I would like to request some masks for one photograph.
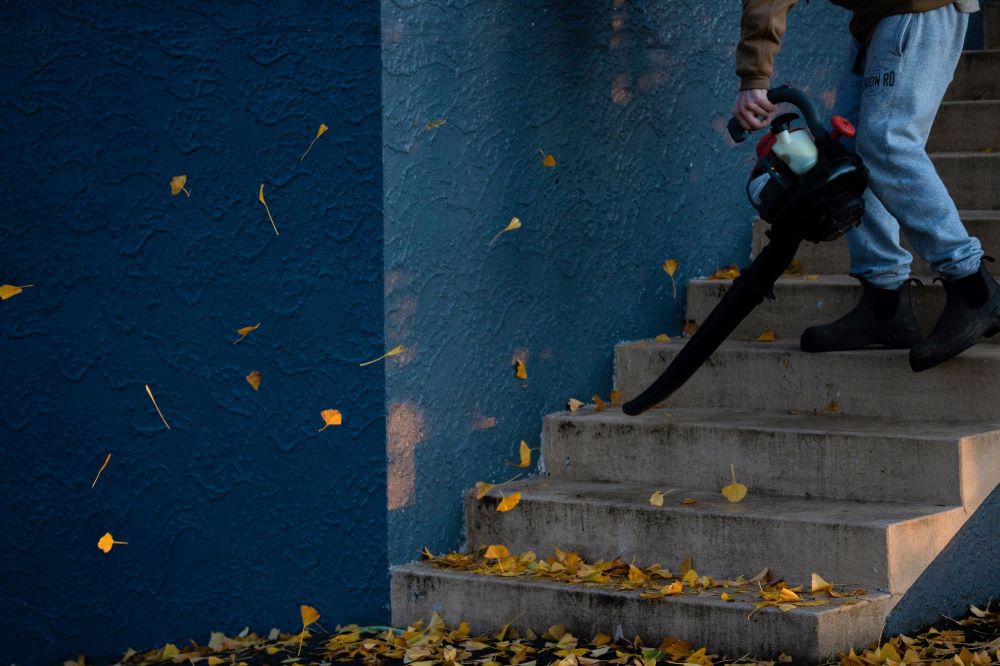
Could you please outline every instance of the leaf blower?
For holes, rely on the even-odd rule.
[[[841,142],[840,137],[853,137],[856,131],[849,121],[839,116],[831,118],[832,131],[827,129],[810,100],[799,90],[786,85],[769,90],[767,96],[772,103],[788,102],[800,110],[808,129],[791,127],[799,117],[796,113],[785,113],[774,118],[767,133],[756,145],[757,159],[746,187],[749,200],[770,227],[767,233],[769,242],[735,281],[719,303],[659,377],[643,392],[623,405],[624,414],[637,415],[667,399],[687,381],[751,311],[765,299],[774,300],[773,285],[791,263],[802,240],[816,243],[838,239],[861,222],[864,209],[863,194],[868,184],[869,172],[860,157]],[[733,117],[728,123],[728,130],[735,143],[742,143],[749,135]]]

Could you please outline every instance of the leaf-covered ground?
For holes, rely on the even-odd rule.
[[[436,615],[430,621],[403,628],[345,626],[328,633],[321,630],[284,633],[275,629],[263,636],[246,630],[234,638],[213,631],[207,644],[170,645],[141,652],[130,650],[118,660],[89,660],[84,657],[65,662],[65,666],[82,666],[86,664],[201,664],[207,666],[238,665],[291,665],[310,666],[344,663],[393,666],[570,666],[654,666],[666,664],[769,664],[791,663],[791,659],[779,654],[728,660],[704,646],[695,646],[671,636],[648,644],[637,638],[616,640],[602,633],[594,637],[575,637],[559,625],[549,627],[543,634],[521,633],[509,625],[492,634],[474,637],[465,623],[451,629]],[[946,619],[916,636],[897,636],[856,654],[843,655],[838,662],[844,666],[919,664],[958,666],[986,666],[1000,663],[1000,612],[991,606],[984,610],[972,606],[969,616],[959,620]],[[318,626],[314,609],[303,607],[304,624]]]

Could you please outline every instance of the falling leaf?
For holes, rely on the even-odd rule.
[[[601,397],[597,394],[592,396],[592,400],[595,404],[595,408],[594,411],[597,412],[603,411],[606,407],[606,404]]]
[[[490,545],[485,551],[484,556],[487,559],[502,559],[510,556],[510,552],[506,546],[498,544],[494,545]]]
[[[698,331],[699,325],[696,320],[690,319],[685,319],[683,326],[683,334],[686,336],[691,336]]]
[[[732,264],[726,268],[718,270],[708,278],[712,280],[734,279],[740,276],[740,269],[736,264]]]
[[[8,284],[0,285],[0,300],[6,300],[21,293],[26,288],[33,287],[33,285],[28,285],[16,286]]]
[[[622,393],[619,389],[615,389],[611,391],[609,396],[611,405],[616,407],[622,403]]]
[[[398,345],[378,358],[367,361],[359,364],[360,367],[363,367],[388,357],[397,355],[402,353],[405,351],[405,347],[402,345]]]
[[[580,407],[586,404],[574,398],[570,398],[567,404],[569,410],[573,412],[577,411]]]
[[[425,127],[428,130],[433,130],[446,124],[447,120],[445,119],[437,119],[428,122]]]
[[[556,160],[553,155],[547,154],[540,148],[539,151],[543,157],[543,166],[549,168],[554,168],[557,164]]]
[[[682,500],[682,504],[685,505],[694,505],[699,503],[697,499],[687,497]]]
[[[342,425],[342,414],[336,409],[326,409],[321,411],[321,417],[325,424],[318,432],[321,432],[331,425]]]
[[[111,455],[109,452],[103,464],[99,470],[92,484],[92,488],[96,486],[96,483],[102,473],[107,466],[109,462]]]
[[[518,217],[512,217],[511,220],[506,227],[495,235],[491,240],[488,246],[492,246],[495,241],[501,234],[517,229],[521,227],[521,222]]]
[[[662,507],[664,504],[665,493],[661,491],[654,491],[649,499],[649,503],[654,506]]]
[[[507,512],[517,506],[521,499],[521,491],[517,491],[502,497],[502,501],[498,505],[496,509],[499,512]]]
[[[762,342],[774,342],[777,338],[777,337],[773,329],[768,328],[757,337],[757,341]]]
[[[262,374],[258,371],[251,371],[245,378],[246,380],[255,391],[259,391],[260,383],[261,385]]]
[[[517,360],[515,363],[515,373],[517,378],[523,380],[527,379],[526,363],[522,360]]]
[[[186,175],[180,175],[172,178],[170,182],[170,187],[172,195],[176,195],[183,191],[190,198],[190,191],[185,188],[187,179]]]
[[[250,333],[258,329],[261,325],[261,323],[257,323],[256,325],[248,326],[235,330],[241,336],[232,343],[235,344],[243,340]]]
[[[273,217],[271,213],[264,197],[264,184],[261,182],[259,192],[259,202],[264,206],[271,224],[275,232],[276,236],[279,235],[278,231],[275,224]]]
[[[328,129],[326,125],[321,123],[314,138],[305,151],[301,157],[299,161],[301,162],[304,158],[311,150],[313,146],[316,142]]]
[[[532,450],[524,440],[521,440],[519,447],[519,464],[507,463],[510,465],[519,468],[528,468],[531,464],[531,452]]]
[[[480,481],[475,483],[475,488],[477,500],[480,500],[488,494],[492,489],[496,487],[496,484],[492,484]]]
[[[154,397],[148,384],[146,384],[145,387],[147,393],[160,417],[167,429],[170,429],[170,427],[163,415]]]
[[[106,532],[100,539],[98,543],[98,548],[107,554],[112,549],[113,545],[127,545],[129,542],[121,541],[115,541],[110,532]]]
[[[676,284],[674,276],[679,265],[678,261],[674,259],[667,259],[662,265],[663,270],[665,271],[670,278],[672,285],[672,294],[675,299],[676,297]]]
[[[307,605],[301,605],[300,610],[303,626],[299,639],[299,654],[301,654],[301,648],[305,633],[307,627],[320,619],[320,615],[316,609]]]
[[[670,342],[671,338],[666,334],[659,334],[653,339],[657,342]]]
[[[826,412],[832,413],[836,413],[840,411],[840,407],[839,403],[835,400],[831,400],[825,408],[824,408]]]
[[[746,495],[748,490],[746,486],[736,482],[734,465],[731,464],[731,468],[733,483],[722,488],[721,492],[730,503],[739,503]]]

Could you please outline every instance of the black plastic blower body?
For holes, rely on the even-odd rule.
[[[864,210],[863,195],[868,183],[868,171],[859,156],[841,143],[840,136],[854,136],[854,129],[845,118],[832,117],[832,132],[821,122],[813,105],[801,91],[785,85],[768,91],[768,99],[773,103],[789,102],[801,111],[812,139],[808,142],[808,135],[796,136],[803,128],[789,128],[798,115],[784,114],[774,118],[769,132],[757,145],[757,160],[747,185],[747,195],[762,219],[770,224],[768,244],[734,282],[720,302],[678,353],[665,371],[643,392],[623,405],[623,413],[637,415],[667,399],[687,381],[751,311],[766,298],[773,300],[773,285],[791,263],[802,241],[819,242],[838,239],[861,221]],[[735,142],[742,143],[748,135],[734,118],[729,121],[728,129]]]

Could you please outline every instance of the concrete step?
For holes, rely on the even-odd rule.
[[[989,149],[1000,151],[1000,100],[986,100],[984,101],[960,101],[946,102],[941,105],[936,116],[926,149],[930,151],[980,151]]]
[[[980,422],[955,423],[828,414],[796,414],[697,408],[652,409],[638,416],[627,416],[617,407],[594,412],[589,406],[575,412],[563,411],[544,416],[541,445],[545,469],[554,480],[580,480],[657,485],[667,488],[689,486],[715,491],[730,482],[730,461],[738,465],[739,480],[755,492],[801,497],[964,506],[971,513],[1000,481],[1000,422],[995,430]]]
[[[909,368],[906,350],[837,352],[810,354],[799,350],[797,341],[779,341],[772,343],[729,341],[723,344],[688,382],[663,405],[667,407],[715,407],[778,411],[822,411],[834,400],[844,414],[928,419],[1000,421],[1000,345],[978,345],[936,368],[915,375]],[[668,365],[685,341],[681,339],[665,343],[646,341],[619,343],[615,350],[615,384],[627,401],[646,388]]]
[[[995,0],[987,0],[982,2],[984,41],[984,48],[989,49],[1000,49],[1000,3]]]
[[[792,276],[780,278],[774,287],[775,301],[765,301],[746,318],[730,338],[736,340],[755,340],[766,328],[774,330],[779,339],[798,341],[802,332],[809,326],[831,322],[850,311],[861,300],[862,288],[858,281],[847,275],[822,275],[813,280]],[[715,280],[704,279],[690,281],[687,292],[687,317],[699,322],[704,321],[732,284],[733,280]],[[922,333],[926,335],[931,331],[943,309],[945,301],[944,287],[929,277],[923,277],[924,285],[912,285],[914,305]],[[987,344],[1000,343],[1000,335],[982,341]]]
[[[611,483],[534,479],[505,485],[503,493],[523,492],[517,509],[502,513],[495,510],[500,498],[497,490],[478,501],[473,490],[466,495],[467,543],[470,549],[491,544],[504,544],[513,552],[534,551],[551,553],[553,548],[575,551],[588,560],[622,558],[672,567],[691,556],[698,571],[716,577],[733,577],[767,567],[778,577],[791,581],[808,581],[814,571],[831,580],[889,593],[903,593],[955,534],[967,516],[964,508],[906,504],[807,499],[750,492],[742,502],[733,505],[717,491],[681,488],[667,497],[663,507],[650,506],[648,500],[653,491],[670,489],[662,484]],[[697,504],[682,504],[684,497],[697,500]],[[697,478],[701,470],[691,469],[688,474]],[[740,472],[741,459],[732,461]]]
[[[965,100],[1000,99],[1000,49],[976,51],[965,51],[960,58],[955,70],[953,79],[945,96],[946,101]]]
[[[750,614],[754,607],[745,602],[722,602],[717,595],[703,597],[684,595],[654,600],[640,598],[638,591],[617,591],[521,578],[509,578],[443,570],[424,563],[393,567],[391,577],[392,626],[406,626],[418,620],[427,620],[436,611],[453,627],[466,620],[474,634],[496,631],[508,623],[518,629],[533,628],[538,635],[554,624],[563,624],[574,636],[589,639],[599,633],[630,638],[640,635],[646,645],[656,646],[665,636],[674,636],[735,659],[747,652],[762,658],[776,658],[781,651],[791,655],[798,663],[815,663],[878,640],[893,599],[887,595],[869,594],[856,604],[797,608],[786,613],[770,607]]]
[[[827,273],[838,274],[846,274],[850,271],[847,244],[845,238],[836,241],[817,244],[808,242],[802,244],[797,255],[804,273],[819,274]],[[1000,210],[960,210],[961,218],[970,234],[978,238],[987,254],[1000,257]],[[767,241],[765,234],[770,225],[758,218],[753,222],[753,239],[752,252],[755,257]],[[930,266],[921,259],[903,236],[903,245],[914,257],[912,269],[914,275],[931,275]]]
[[[958,209],[986,209],[995,210],[1000,209],[1000,153],[970,152],[939,152],[929,154],[941,179],[946,186]]]

